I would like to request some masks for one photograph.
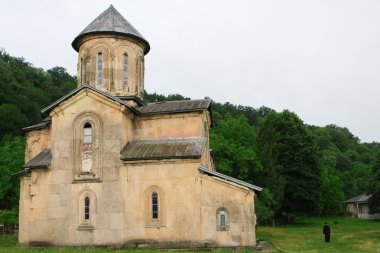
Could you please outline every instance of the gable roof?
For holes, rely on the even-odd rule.
[[[148,42],[121,14],[110,4],[110,7],[103,12],[94,20],[76,37],[72,43],[72,47],[77,51],[79,51],[79,41],[84,37],[88,35],[97,34],[112,34],[135,38],[136,39],[141,42],[145,45],[144,53],[146,54],[150,51],[150,46]]]
[[[176,159],[183,159],[200,158],[207,138],[178,138],[176,139],[170,139],[148,140],[138,140],[128,143],[122,151],[120,159],[125,161],[148,160]]]
[[[364,194],[357,196],[353,198],[347,200],[342,203],[359,203],[368,202],[368,201],[371,197],[373,195],[369,195]]]
[[[70,92],[64,96],[54,102],[48,106],[41,110],[42,113],[49,112],[55,107],[61,103],[62,102],[71,97],[79,92],[84,89],[89,89],[95,92],[104,96],[109,99],[125,106],[130,109],[136,114],[138,114],[138,112],[136,109],[126,102],[115,97],[105,92],[99,90],[89,85],[85,84],[83,84]]]
[[[123,105],[130,109],[134,114],[139,115],[149,115],[162,114],[179,113],[200,111],[205,110],[209,110],[211,118],[211,125],[213,125],[213,120],[211,108],[212,99],[191,100],[171,101],[166,102],[152,103],[135,108],[131,105],[125,101],[117,97],[97,89],[94,87],[87,84],[83,84],[62,97],[40,111],[43,113],[48,113],[61,103],[67,99],[73,96],[79,92],[84,89],[89,89],[99,94],[100,94],[113,101]],[[28,131],[46,127],[46,126],[50,122],[46,122],[24,128],[25,131]]]
[[[207,169],[206,167],[200,166],[199,169],[201,172],[206,174],[220,178],[234,183],[239,185],[244,186],[252,190],[258,191],[262,192],[263,188],[245,182],[234,178],[223,174],[218,172]]]

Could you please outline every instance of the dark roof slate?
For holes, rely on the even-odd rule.
[[[369,195],[364,194],[360,195],[356,197],[349,199],[343,202],[344,203],[358,203],[367,202],[372,195]]]
[[[145,54],[149,53],[150,47],[148,41],[120,14],[111,4],[110,7],[102,13],[94,20],[76,37],[72,43],[73,48],[77,51],[79,50],[78,43],[80,39],[87,35],[96,34],[113,34],[125,36],[129,37],[133,37],[141,42],[145,45]]]
[[[149,140],[138,140],[128,143],[121,153],[121,160],[127,161],[142,160],[150,160],[173,159],[179,159],[200,158],[207,138],[179,138],[177,139],[171,139]]]
[[[25,168],[47,168],[51,163],[52,157],[51,150],[49,149],[45,149],[42,151],[23,166]]]
[[[23,128],[21,129],[26,132],[27,132],[31,131],[36,130],[44,129],[50,126],[51,124],[51,117],[49,116],[47,117],[41,122],[37,124]]]
[[[173,101],[161,102],[151,103],[144,106],[138,108],[139,111],[143,114],[150,114],[169,113],[180,112],[178,113],[185,112],[200,111],[202,110],[209,109],[212,101],[211,99],[202,99],[200,100],[189,100]]]
[[[215,171],[210,170],[200,165],[199,170],[202,172],[206,174],[220,178],[237,184],[243,186],[244,186],[252,190],[258,191],[262,191],[264,189],[262,188],[245,182],[234,178],[223,174]]]
[[[42,151],[33,158],[23,166],[24,170],[15,173],[11,176],[18,177],[28,175],[34,169],[46,169],[50,166],[52,158],[51,151],[50,149],[45,149]]]

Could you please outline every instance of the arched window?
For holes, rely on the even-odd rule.
[[[90,219],[90,199],[89,197],[85,197],[84,202],[84,220],[87,221]]]
[[[80,69],[81,76],[80,79],[80,84],[83,85],[84,81],[84,63],[83,58],[81,58]]]
[[[103,82],[103,56],[101,52],[98,53],[97,62],[97,85],[101,85]]]
[[[229,226],[228,224],[229,220],[228,211],[226,208],[222,207],[220,208],[218,208],[216,214],[216,227],[217,231],[227,231],[229,230]]]
[[[158,206],[159,208],[158,204],[159,206],[158,199],[158,194],[155,192],[153,192],[152,195],[152,219],[158,219],[159,217],[159,211]]]
[[[127,87],[128,83],[128,55],[125,53],[123,57],[123,86],[126,87]]]
[[[92,134],[93,130],[92,132],[92,125],[88,122],[86,123],[85,124],[83,130],[83,144],[91,144],[92,142],[93,137]]]
[[[226,225],[226,218],[225,211],[220,211],[219,216],[219,223],[220,227],[225,227]]]

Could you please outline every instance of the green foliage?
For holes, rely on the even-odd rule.
[[[27,117],[23,114],[22,114],[20,110],[17,106],[10,104],[3,104],[1,105],[0,106],[0,119],[1,117],[0,126],[0,138],[5,134],[11,134],[16,135],[21,133],[21,129],[26,126],[28,121]]]
[[[3,227],[2,228],[3,231],[0,231],[0,233],[3,232],[1,233],[13,234],[14,232],[15,227],[18,222],[18,218],[17,211],[15,210],[10,211],[8,210],[0,210],[0,223]]]
[[[21,170],[24,163],[25,141],[23,137],[16,136],[14,137],[10,136],[3,138],[3,143],[0,147],[0,175],[1,173],[0,182],[0,209],[13,209],[17,207],[19,192],[19,179],[12,177],[12,174]]]
[[[322,215],[335,215],[343,213],[343,208],[341,203],[344,201],[344,194],[342,189],[344,184],[339,177],[334,172],[334,168],[329,167],[325,166],[327,167],[322,167],[321,180],[321,191],[320,206]]]
[[[168,101],[186,100],[190,100],[190,98],[177,94],[171,94],[167,96],[160,94],[155,93],[157,92],[151,93],[149,93],[144,90],[144,103],[150,103]]]
[[[348,199],[363,194],[367,192],[371,175],[371,168],[374,162],[376,153],[380,148],[378,143],[360,143],[358,138],[356,137],[345,128],[338,127],[334,125],[329,125],[325,127],[310,127],[316,137],[318,148],[319,146],[319,159],[321,169],[327,173],[322,176],[321,201],[321,210],[323,214],[335,213],[339,213],[342,208],[340,199],[343,191],[343,199]],[[329,184],[336,189],[334,191],[327,189]],[[330,181],[335,181],[341,186],[337,187]]]
[[[227,116],[225,120],[219,122],[215,128],[211,131],[210,138],[210,144],[212,148],[217,167],[220,172],[251,183],[255,182],[256,176],[261,169],[261,165],[256,154],[256,145],[255,140],[256,138],[254,130],[248,123],[246,118],[242,115],[235,117]]]
[[[263,189],[255,203],[255,209],[257,217],[257,222],[259,225],[266,224],[272,224],[274,216],[274,211],[272,207],[273,205],[273,195],[270,191],[269,189]]]
[[[376,161],[373,167],[372,168],[372,178],[370,182],[369,191],[369,193],[373,195],[372,196],[369,201],[370,214],[371,213],[380,213],[380,152],[377,156]]]
[[[58,67],[53,68],[47,71],[33,67],[30,63],[25,62],[24,58],[16,58],[9,55],[5,52],[0,50],[0,115],[2,118],[0,125],[0,140],[6,134],[21,134],[21,127],[37,123],[42,119],[40,110],[52,102],[61,97],[69,91],[75,88],[75,78],[68,74],[64,68]]]

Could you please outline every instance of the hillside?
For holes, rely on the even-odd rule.
[[[274,217],[276,221],[289,221],[296,215],[326,215],[343,213],[341,202],[345,199],[367,192],[372,175],[371,170],[380,147],[379,143],[363,143],[347,129],[334,125],[322,127],[306,125],[295,113],[287,111],[277,112],[267,107],[255,108],[227,103],[222,104],[216,102],[212,105],[215,125],[210,134],[210,143],[218,171],[266,188],[259,198],[257,210],[260,223],[271,222]],[[75,88],[76,78],[68,74],[63,67],[55,67],[46,71],[35,67],[21,58],[13,57],[0,50],[0,135],[0,172],[2,176],[0,180],[0,209],[16,210],[18,203],[18,178],[12,178],[11,174],[22,169],[24,152],[24,139],[20,128],[37,123],[47,116],[39,114],[41,109]],[[179,94],[165,96],[154,93],[145,92],[145,102],[189,99]]]

